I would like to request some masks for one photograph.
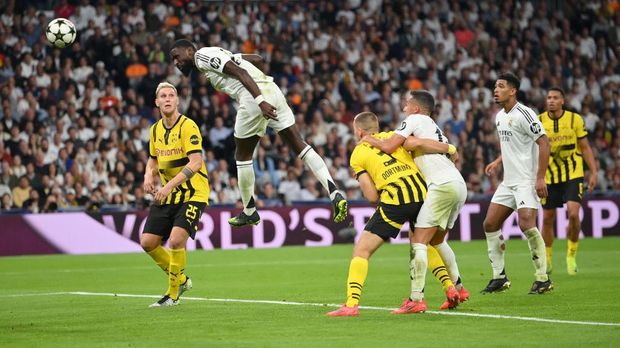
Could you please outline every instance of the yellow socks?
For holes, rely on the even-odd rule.
[[[442,285],[443,290],[446,291],[450,287],[454,285],[450,278],[445,265],[436,249],[428,244],[427,252],[428,258],[428,269],[432,272],[435,277]]]
[[[347,282],[347,296],[346,307],[352,307],[359,304],[360,299],[362,290],[368,271],[368,260],[361,257],[355,257],[351,260],[350,264]]]
[[[567,257],[575,257],[578,249],[578,246],[579,242],[574,242],[570,240],[568,240]]]
[[[183,283],[185,280],[184,270],[186,262],[186,251],[184,248],[178,249],[174,249],[170,248],[170,262],[168,282],[168,289],[167,293],[172,299],[177,300],[178,298],[178,293],[179,285]]]
[[[164,272],[168,273],[170,262],[170,253],[160,245],[158,247],[146,253],[150,254],[149,255],[157,264]]]

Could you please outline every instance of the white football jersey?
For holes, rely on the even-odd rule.
[[[433,184],[440,185],[447,182],[454,181],[464,181],[462,176],[448,156],[444,154],[425,154],[419,151],[414,151],[414,161],[424,176],[425,180],[428,184]],[[435,140],[448,144],[448,140],[433,120],[429,116],[420,114],[412,114],[405,119],[395,133],[405,137],[412,135],[418,138]]]
[[[273,78],[264,74],[263,72],[251,63],[245,60],[239,55],[234,55],[229,51],[219,47],[205,47],[198,50],[195,54],[194,59],[196,66],[200,72],[204,73],[214,88],[227,94],[239,101],[240,92],[247,91],[241,82],[233,76],[228,75],[223,72],[224,66],[228,61],[231,61],[247,71],[251,77],[261,89],[261,83],[268,83],[273,82]]]
[[[503,182],[508,186],[523,184],[534,184],[538,167],[539,149],[536,141],[540,136],[545,135],[545,131],[540,122],[535,112],[530,108],[518,102],[507,114],[503,108],[497,113],[495,122],[500,140],[502,160],[504,172],[504,178]]]

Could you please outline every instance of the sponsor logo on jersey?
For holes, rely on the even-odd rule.
[[[161,156],[170,156],[183,154],[183,152],[182,148],[173,148],[171,149],[162,149],[164,150],[159,149],[155,149],[157,158],[158,157]]]
[[[210,60],[210,64],[212,68],[217,69],[220,67],[221,63],[221,59],[218,57],[212,57]]]
[[[192,135],[190,138],[190,143],[194,145],[198,145],[200,141],[197,135]]]

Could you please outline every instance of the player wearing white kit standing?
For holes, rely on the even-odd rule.
[[[263,63],[259,55],[234,54],[220,47],[205,47],[198,50],[190,41],[182,39],[175,42],[170,52],[171,58],[179,70],[187,76],[194,70],[204,73],[214,88],[228,94],[239,103],[234,129],[234,134],[236,146],[235,155],[240,193],[244,209],[238,216],[229,219],[229,223],[234,226],[255,225],[260,221],[253,196],[255,185],[255,177],[252,159],[257,143],[265,133],[267,127],[273,128],[311,170],[328,192],[334,208],[333,218],[335,222],[342,222],[347,217],[347,202],[337,188],[323,159],[316,153],[312,147],[303,141],[295,125],[295,118],[283,94],[271,77],[264,74],[255,64]]]
[[[405,301],[398,311],[403,313],[420,312],[426,310],[423,291],[425,284],[426,269],[428,264],[427,246],[428,242],[437,249],[446,266],[452,282],[457,286],[446,291],[447,300],[441,305],[441,309],[455,308],[459,303],[468,299],[470,295],[462,284],[454,252],[445,241],[446,234],[453,226],[466,199],[467,193],[466,184],[451,159],[444,154],[426,154],[416,149],[413,154],[415,162],[428,184],[427,195],[416,221],[414,233],[411,238],[411,259],[410,266],[412,277],[412,289],[411,298]],[[433,96],[428,91],[409,91],[403,110],[409,115],[389,139],[381,140],[368,136],[362,139],[383,151],[390,154],[405,142],[408,136],[412,135],[417,138],[437,140],[448,144],[448,140],[430,116],[435,104]],[[450,144],[450,154],[455,154],[456,148]]]
[[[497,79],[494,90],[494,99],[502,108],[496,115],[496,124],[501,146],[501,155],[484,169],[488,176],[493,174],[499,166],[503,165],[504,178],[493,196],[483,224],[487,241],[489,257],[493,272],[493,277],[482,293],[500,292],[509,288],[511,284],[506,275],[504,267],[505,246],[501,230],[502,223],[516,210],[520,228],[527,238],[530,251],[535,270],[535,281],[530,290],[529,294],[541,294],[553,289],[553,285],[546,272],[546,256],[545,245],[537,226],[537,212],[541,197],[547,197],[547,187],[545,181],[545,175],[549,159],[550,145],[544,130],[536,114],[533,110],[517,101],[516,96],[520,86],[520,80],[512,73],[503,73]]]

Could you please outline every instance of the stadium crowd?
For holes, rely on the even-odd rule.
[[[153,100],[157,83],[166,80],[179,87],[180,111],[195,120],[202,129],[205,159],[211,182],[212,204],[236,204],[240,200],[234,166],[232,129],[235,115],[234,100],[208,86],[204,78],[187,79],[169,62],[168,49],[177,38],[188,38],[200,46],[220,46],[234,52],[257,53],[265,58],[264,70],[273,77],[287,97],[305,139],[327,161],[333,176],[346,191],[349,199],[361,199],[360,191],[348,168],[348,158],[356,144],[351,127],[352,116],[366,109],[377,113],[385,130],[394,129],[403,117],[402,96],[408,89],[427,89],[437,98],[434,118],[460,152],[459,166],[472,196],[494,192],[499,178],[484,176],[484,166],[496,157],[499,147],[493,120],[498,108],[493,102],[492,88],[499,72],[512,70],[522,79],[519,100],[542,113],[548,87],[560,86],[566,90],[568,107],[583,115],[600,169],[597,191],[620,190],[620,4],[616,1],[419,1],[350,0],[243,2],[144,1],[64,0],[52,8],[49,1],[25,2],[5,1],[0,14],[0,211],[16,209],[34,212],[104,207],[139,208],[149,205],[150,195],[142,190],[150,126],[159,116]],[[315,179],[275,134],[270,133],[261,140],[254,159],[259,207],[326,198]],[[78,38],[70,48],[56,49],[47,44],[44,33],[47,23],[54,17],[68,17],[77,27]]]

